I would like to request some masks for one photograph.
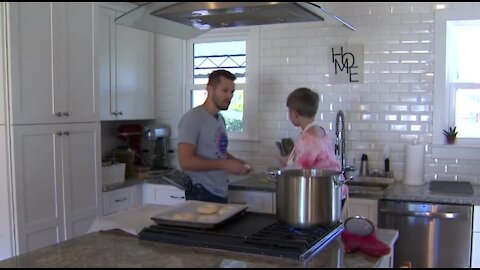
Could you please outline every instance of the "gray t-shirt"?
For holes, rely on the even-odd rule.
[[[212,159],[227,159],[227,153],[228,139],[225,127],[225,123],[223,118],[219,113],[218,119],[210,114],[204,106],[200,105],[187,112],[182,118],[179,124],[179,143],[188,143],[196,146],[196,155],[203,158]],[[191,179],[193,184],[202,184],[210,193],[223,197],[228,197],[228,187],[227,172],[223,170],[210,170],[208,171],[185,171]]]

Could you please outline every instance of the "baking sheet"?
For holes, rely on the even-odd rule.
[[[154,222],[160,225],[171,225],[207,229],[214,228],[224,223],[243,212],[246,210],[247,206],[239,204],[226,204],[207,202],[202,201],[188,200],[162,213],[151,218]],[[205,214],[200,212],[205,207],[210,210],[217,209],[214,213]]]

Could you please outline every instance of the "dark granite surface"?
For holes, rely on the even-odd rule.
[[[200,268],[220,267],[225,266],[250,267],[296,267],[321,268],[357,267],[364,268],[377,266],[389,257],[388,255],[383,257],[373,257],[360,252],[345,254],[342,241],[339,236],[331,242],[307,262],[302,262],[297,260],[258,255],[247,254],[203,248],[190,247],[140,240],[134,236],[123,233],[115,230],[106,232],[95,232],[11,258],[0,262],[0,267],[5,268],[19,267],[23,268],[32,267],[103,267],[130,267],[175,268],[179,267]],[[394,243],[398,237],[398,231],[382,229],[378,229],[376,233],[378,239],[390,245]]]

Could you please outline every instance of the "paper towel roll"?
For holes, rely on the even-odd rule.
[[[405,161],[406,167],[405,175],[404,184],[409,185],[424,185],[424,150],[425,148],[423,144],[410,144],[406,146],[406,150]]]

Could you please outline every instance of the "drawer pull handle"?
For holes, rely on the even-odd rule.
[[[247,202],[240,202],[232,201],[229,203],[236,204],[247,204]]]
[[[183,196],[179,196],[181,197],[170,195],[170,198],[177,199],[185,199],[185,197]]]
[[[120,202],[128,200],[126,199],[128,198],[124,198],[122,199],[116,199],[115,202]]]

